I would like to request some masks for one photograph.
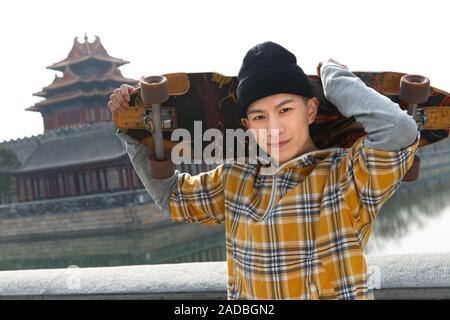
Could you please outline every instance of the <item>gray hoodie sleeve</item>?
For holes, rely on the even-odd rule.
[[[175,186],[179,172],[177,169],[172,177],[165,179],[155,179],[151,177],[150,171],[148,165],[148,158],[150,154],[150,149],[145,145],[141,143],[127,134],[117,129],[116,134],[124,144],[133,166],[136,172],[147,191],[160,209],[164,212],[170,215],[170,194]]]
[[[409,146],[415,142],[418,136],[418,129],[415,120],[390,99],[377,92],[373,89],[366,86],[364,82],[344,67],[330,62],[321,65],[321,76],[325,97],[338,108],[341,113],[346,117],[354,116],[357,121],[361,123],[367,133],[367,137],[365,143],[369,148],[390,151],[399,151]]]

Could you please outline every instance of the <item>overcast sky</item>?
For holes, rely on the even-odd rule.
[[[351,70],[397,71],[422,74],[430,77],[432,84],[450,92],[449,59],[450,49],[449,0],[429,0],[323,1],[317,0],[301,1],[275,0],[267,1],[221,0],[197,1],[193,0],[127,1],[52,1],[48,0],[30,1],[17,0],[4,2],[0,12],[1,72],[0,82],[2,90],[0,125],[0,141],[25,137],[43,133],[41,114],[24,110],[42,99],[31,95],[51,83],[56,72],[45,67],[66,58],[76,35],[81,41],[86,31],[91,42],[97,34],[110,55],[130,61],[128,65],[121,67],[124,76],[137,79],[142,75],[184,71],[188,72],[215,71],[228,75],[237,75],[243,57],[248,49],[258,43],[269,40],[278,42],[296,54],[300,66],[308,73],[314,73],[317,62],[331,56],[348,65]]]

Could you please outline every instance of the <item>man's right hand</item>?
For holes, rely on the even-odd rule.
[[[170,177],[174,174],[175,168],[173,163],[170,158],[170,154],[166,155],[164,160],[157,160],[153,151],[152,150],[148,158],[148,164],[150,171],[152,177],[156,179],[165,179]],[[127,110],[129,106],[130,96],[130,92],[136,88],[125,84],[121,84],[120,88],[115,89],[113,94],[111,95],[108,103],[108,107],[111,112],[122,112]]]
[[[129,106],[130,96],[130,92],[135,88],[131,86],[126,84],[122,84],[119,88],[115,89],[113,93],[110,97],[108,104],[108,107],[112,113],[116,112],[120,112],[127,111]]]

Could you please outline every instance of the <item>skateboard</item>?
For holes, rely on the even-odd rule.
[[[124,112],[113,113],[113,121],[116,127],[121,129],[148,146],[155,149],[158,159],[162,159],[179,141],[171,141],[171,134],[175,129],[183,128],[195,135],[194,121],[201,121],[202,133],[211,128],[215,128],[223,132],[227,129],[244,129],[240,122],[240,115],[236,102],[237,77],[222,75],[218,73],[175,73],[141,79],[139,86],[131,92],[130,109]],[[421,76],[395,72],[352,72],[368,86],[389,98],[414,117],[421,132],[419,147],[425,146],[447,138],[450,132],[450,94],[442,90],[430,86],[429,79]],[[310,126],[310,135],[316,146],[320,149],[335,147],[348,148],[360,138],[366,134],[361,124],[356,121],[354,117],[346,118],[325,98],[319,77],[315,75],[308,76],[314,94],[319,100],[319,107],[315,121]],[[416,155],[414,169],[410,169],[412,181],[417,177],[419,159]],[[204,142],[203,147],[210,143]]]

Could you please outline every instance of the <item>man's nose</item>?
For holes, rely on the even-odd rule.
[[[281,121],[275,117],[270,117],[268,122],[268,126],[267,128],[268,132],[268,136],[277,136],[282,134],[285,130],[283,125]]]

